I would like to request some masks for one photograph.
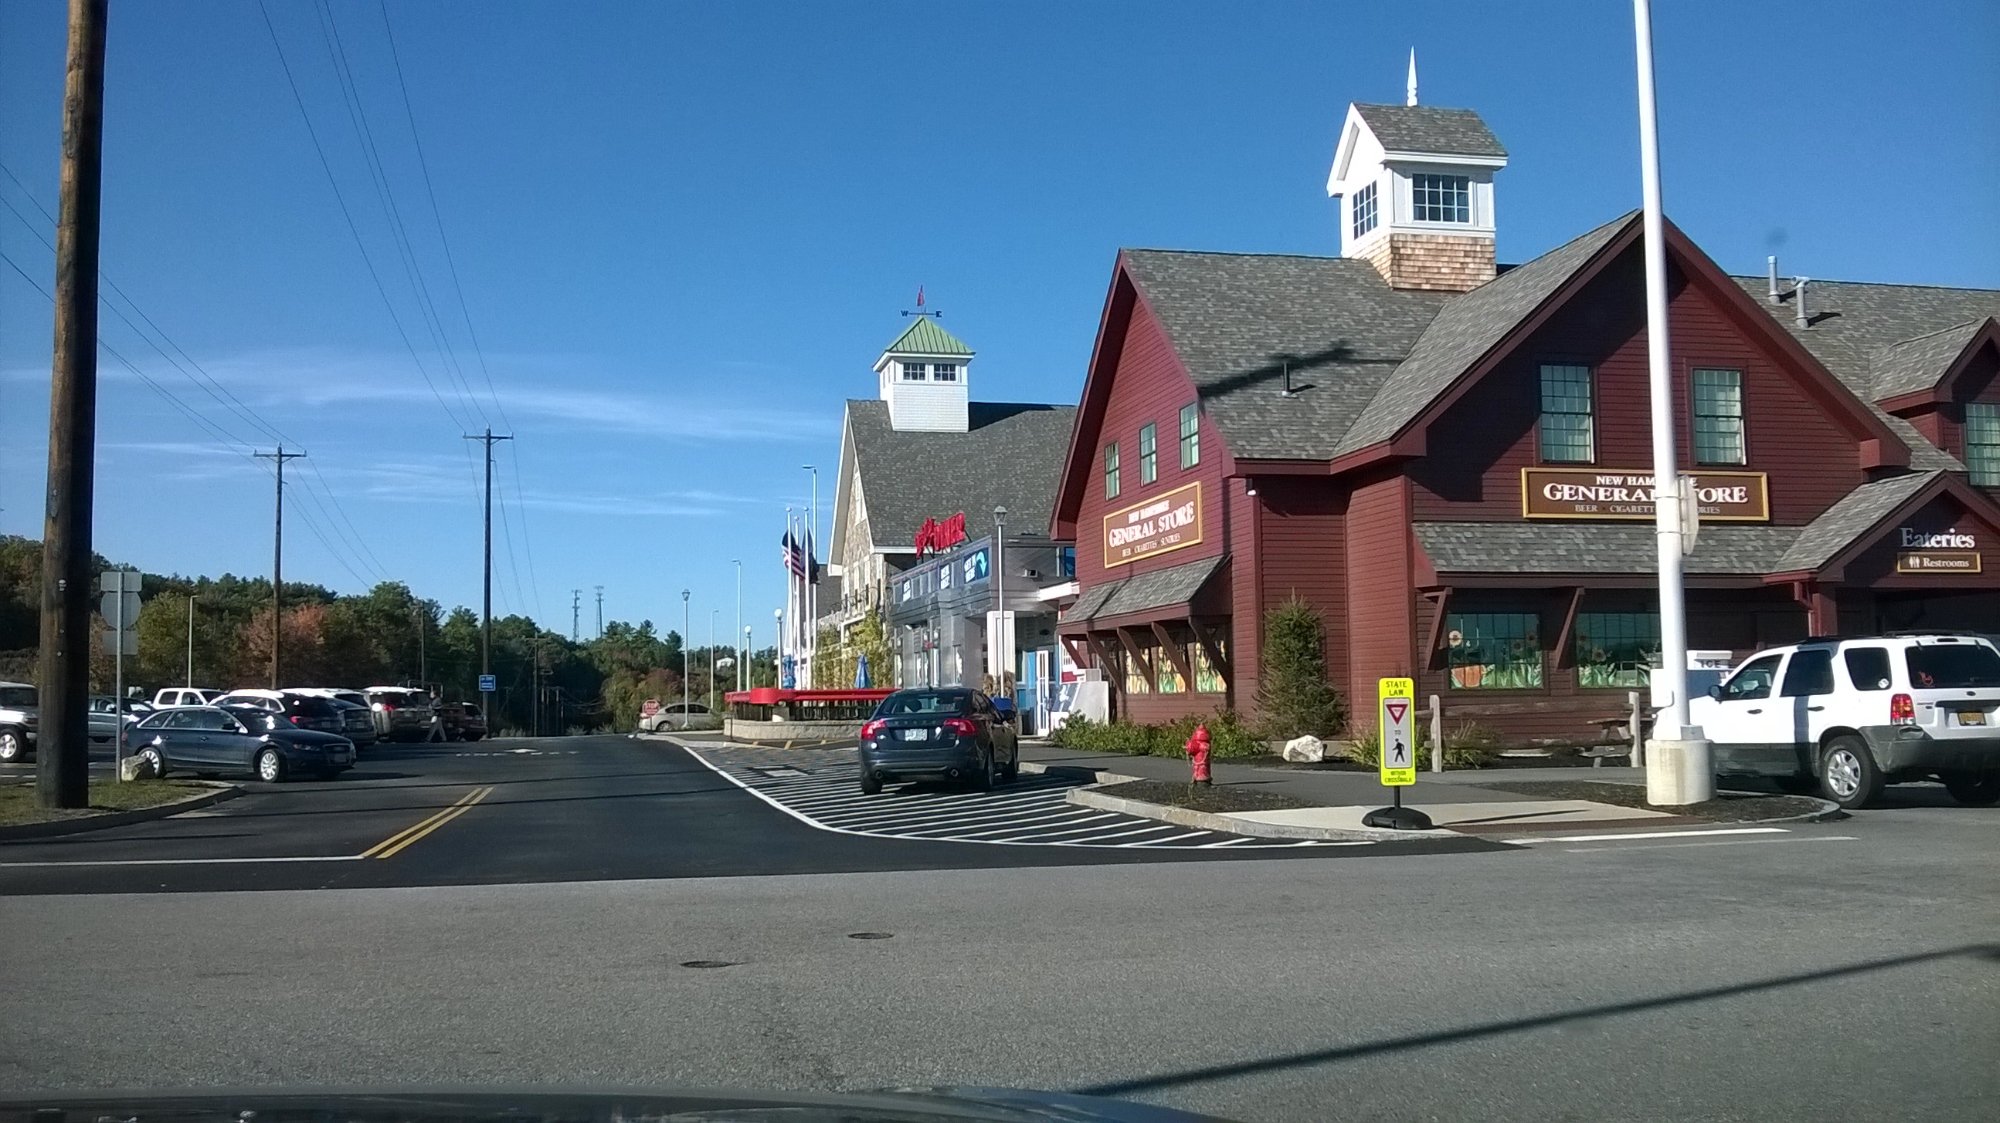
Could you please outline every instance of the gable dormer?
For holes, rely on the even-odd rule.
[[[1493,176],[1508,163],[1506,153],[1476,111],[1415,105],[1413,81],[1411,104],[1401,106],[1354,103],[1348,108],[1327,186],[1328,196],[1345,199],[1341,217],[1342,256],[1368,260],[1394,288],[1468,291],[1496,276]]]
[[[892,429],[901,431],[968,432],[969,366],[975,352],[937,323],[934,315],[918,315],[906,330],[886,348],[873,368],[878,375],[879,397],[888,404]]]

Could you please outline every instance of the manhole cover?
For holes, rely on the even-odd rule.
[[[737,965],[734,961],[712,960],[692,960],[683,962],[679,965],[685,968],[702,969],[722,968]]]
[[[893,938],[893,934],[882,932],[857,932],[849,934],[848,938],[860,940],[884,940]]]

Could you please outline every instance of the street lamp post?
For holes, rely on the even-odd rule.
[[[995,533],[994,538],[993,577],[996,607],[995,626],[998,633],[992,646],[995,656],[994,691],[1007,695],[1006,681],[1013,662],[1013,653],[1005,599],[1005,521],[1009,511],[1003,504],[994,508]]]
[[[690,638],[691,634],[690,617],[690,591],[684,588],[682,592],[684,607],[684,625],[682,633],[683,663],[683,715],[687,714],[687,707],[690,697]]]
[[[742,630],[743,637],[741,655],[741,662],[739,668],[739,690],[745,690],[754,685],[749,666],[750,654],[753,644],[752,626],[745,625]]]
[[[773,608],[774,626],[774,687],[782,687],[782,666],[784,639],[784,608]]]
[[[808,522],[806,576],[807,589],[805,611],[808,635],[806,642],[807,652],[805,685],[810,688],[819,686],[812,678],[813,666],[816,661],[818,629],[816,562],[819,541],[817,483],[817,467],[809,464],[801,466],[811,474],[811,506]]]
[[[733,562],[736,568],[736,630],[740,632],[745,630],[742,617],[742,561],[736,558]],[[744,660],[739,658],[736,677],[738,691],[744,690],[747,682],[747,670]],[[744,646],[748,647],[747,641]]]
[[[712,608],[710,624],[710,642],[707,653],[709,679],[708,706],[711,713],[715,712],[716,706],[715,692],[716,688],[716,665],[715,624],[719,610]]]

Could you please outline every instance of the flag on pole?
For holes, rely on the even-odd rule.
[[[920,284],[916,300],[917,307],[921,309],[925,306],[925,300],[924,287]]]

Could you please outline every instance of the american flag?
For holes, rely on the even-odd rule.
[[[806,558],[804,549],[794,537],[788,530],[781,542],[785,567],[793,575],[803,577],[806,572]]]

